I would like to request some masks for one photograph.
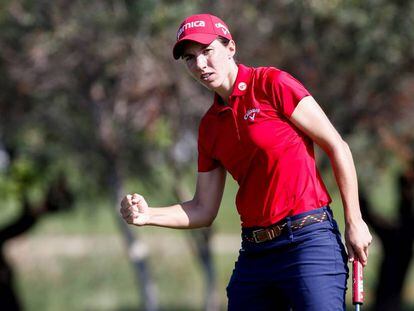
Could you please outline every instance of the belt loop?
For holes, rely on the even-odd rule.
[[[291,225],[291,217],[287,217],[286,220],[286,225],[288,229],[289,235],[289,237],[292,241],[293,237],[293,233]]]
[[[333,221],[333,213],[330,207],[329,206],[325,206],[324,208],[324,212],[325,211],[330,222],[331,224]]]
[[[330,209],[329,205],[324,207],[325,212],[327,215],[327,217],[329,221],[330,226],[333,228],[337,228],[337,226],[336,222],[333,217],[333,213],[331,207]]]

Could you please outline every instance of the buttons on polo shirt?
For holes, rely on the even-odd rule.
[[[238,89],[241,91],[245,91],[247,87],[247,84],[244,82],[240,82],[238,85]]]

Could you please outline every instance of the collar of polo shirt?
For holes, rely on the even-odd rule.
[[[243,96],[248,91],[252,77],[253,69],[243,65],[239,63],[238,68],[238,72],[233,88],[230,98],[239,96]],[[216,92],[214,102],[214,107],[217,113],[229,107],[224,103],[218,94]]]

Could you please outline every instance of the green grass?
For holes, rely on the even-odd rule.
[[[74,256],[58,255],[52,259],[47,255],[44,262],[38,256],[33,260],[22,260],[16,268],[19,292],[26,310],[137,310],[140,305],[139,287],[134,278],[133,270],[122,247],[121,243],[109,244],[105,249],[105,236],[97,236],[96,252],[93,248],[87,254]],[[180,234],[166,239],[165,235],[155,235],[150,232],[142,232],[141,237],[145,240],[152,236],[149,260],[152,275],[157,287],[161,310],[199,310],[203,304],[203,288],[202,275],[198,265],[194,260],[185,234]],[[224,287],[228,280],[235,258],[235,254],[215,255],[215,260],[217,267],[221,301],[224,309],[225,301]],[[36,235],[36,239],[44,238],[46,243],[49,236]],[[158,246],[160,242],[164,243],[162,247]],[[47,253],[47,245],[44,252]],[[173,244],[165,245],[169,242]]]
[[[108,254],[104,256],[94,255],[92,251],[90,255],[78,258],[59,258],[51,269],[41,265],[30,268],[22,268],[18,274],[20,292],[25,304],[25,310],[112,310],[133,307],[137,307],[139,302],[137,298],[136,286],[132,277],[132,270],[125,257],[120,254]]]

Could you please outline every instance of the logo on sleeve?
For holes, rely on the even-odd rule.
[[[246,120],[251,119],[249,120],[254,121],[256,116],[256,114],[260,113],[260,109],[258,108],[253,108],[255,109],[251,109],[247,110],[246,114],[244,116],[244,120]]]

